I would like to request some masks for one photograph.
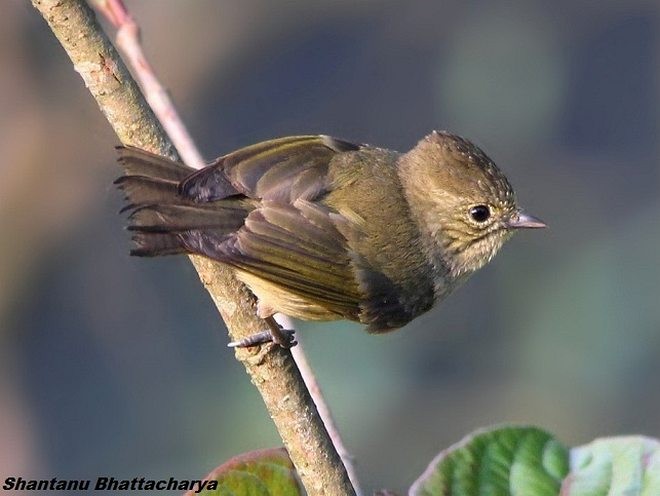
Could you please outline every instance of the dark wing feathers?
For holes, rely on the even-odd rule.
[[[206,167],[201,169],[185,178],[179,185],[179,192],[181,196],[197,202],[210,202],[229,198],[243,193],[235,188],[228,179],[222,166],[222,158],[220,158]]]
[[[291,235],[295,233],[303,248],[311,252],[318,251],[321,255],[333,256],[345,252],[345,239],[338,232],[329,215],[329,210],[325,207],[299,200],[292,205],[279,205],[270,202],[254,212],[246,219],[245,226],[247,230],[258,235],[266,235],[273,241],[280,239],[284,244],[290,240]]]
[[[151,233],[149,232],[141,233],[142,232],[133,234],[132,239],[134,246],[129,253],[133,256],[151,256],[172,255],[186,253],[186,250],[179,235],[167,233]]]
[[[293,201],[298,198],[310,199],[324,190],[328,163],[337,152],[353,150],[358,150],[360,146],[325,136],[300,136],[271,140],[244,148],[219,158],[214,163],[183,181],[180,188],[182,194],[198,201],[210,201],[222,199],[239,193],[248,197],[268,200]]]
[[[168,181],[180,182],[196,170],[181,163],[146,151],[135,147],[127,146],[117,146],[116,149],[119,155],[118,161],[127,176],[143,176],[155,178]]]
[[[332,311],[350,318],[357,318],[360,308],[361,295],[354,274],[346,241],[335,228],[325,207],[309,204],[303,207],[306,212],[298,206],[290,205],[265,206],[250,213],[245,225],[236,236],[227,241],[222,248],[232,264],[265,280],[274,283]],[[315,210],[315,220],[305,214]]]
[[[143,205],[134,209],[128,217],[129,221],[128,230],[155,232],[182,232],[191,230],[210,229],[217,229],[227,233],[234,232],[242,226],[248,210],[244,205],[227,202],[225,205],[198,205],[192,206],[184,205],[162,204]]]
[[[130,210],[143,205],[162,203],[176,196],[178,189],[178,183],[173,181],[165,180],[161,180],[145,176],[132,175],[130,176],[122,176],[115,180],[114,184],[124,193],[128,203],[122,208],[120,212]],[[181,199],[182,203],[188,203],[185,199]]]
[[[306,198],[313,198],[326,188],[326,182],[328,163],[335,153],[323,146],[306,145],[304,150],[288,150],[294,155],[286,155],[287,151],[281,152],[277,162],[273,165],[267,152],[250,160],[239,167],[234,167],[228,172],[232,182],[258,198],[277,201],[290,202],[306,193]]]
[[[336,222],[351,223],[327,206],[311,202],[327,191],[328,164],[337,153],[358,150],[361,146],[325,136],[301,136],[272,140],[244,148],[222,157],[201,171],[194,171],[182,165],[137,149],[120,148],[120,161],[127,174],[115,182],[127,195],[131,209],[129,229],[134,231],[135,255],[151,255],[187,252],[199,253],[226,263],[276,285],[332,312],[354,320],[359,318],[362,295],[355,275],[347,240],[336,227]]]
[[[306,202],[295,205],[267,202],[249,214],[243,227],[234,234],[223,239],[216,234],[206,231],[184,236],[188,247],[211,258],[224,262],[287,290],[309,301],[347,318],[358,319],[361,297],[352,267],[346,241],[336,229],[326,207]]]

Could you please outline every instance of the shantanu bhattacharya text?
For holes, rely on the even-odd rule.
[[[86,491],[90,490],[101,491],[193,491],[198,494],[205,490],[214,490],[218,488],[218,482],[214,480],[198,480],[176,479],[172,477],[165,479],[150,479],[143,477],[135,477],[131,479],[121,479],[103,476],[95,479],[59,479],[55,477],[50,479],[25,479],[19,476],[5,478],[2,490],[31,491]]]

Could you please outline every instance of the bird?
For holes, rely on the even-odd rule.
[[[190,168],[182,163],[134,147],[118,146],[118,162],[125,173],[114,182],[127,198],[128,228],[133,234],[132,255],[145,257],[180,254],[201,255],[234,268],[237,277],[255,294],[257,315],[267,321],[268,331],[229,345],[243,347],[272,342],[286,347],[295,344],[293,337],[274,322],[273,315],[278,312],[298,319],[315,321],[348,320],[363,323],[369,333],[382,333],[401,328],[445,298],[468,277],[491,260],[517,230],[547,227],[544,222],[520,209],[507,177],[478,146],[466,139],[446,131],[433,131],[404,153],[323,135],[289,136],[254,144],[221,156],[200,170]]]

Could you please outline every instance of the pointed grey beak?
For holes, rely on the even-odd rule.
[[[520,210],[519,210],[510,217],[510,218],[506,223],[507,227],[512,229],[529,228],[546,228],[547,226],[543,221]]]

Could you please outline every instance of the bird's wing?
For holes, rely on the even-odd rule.
[[[268,283],[272,284],[344,318],[358,320],[362,298],[351,259],[351,253],[344,238],[337,229],[335,222],[346,222],[325,206],[303,200],[298,200],[292,204],[286,204],[267,201],[249,214],[243,227],[227,239],[215,239],[213,233],[198,231],[188,241],[193,248],[207,256],[229,264]]]
[[[358,319],[361,297],[346,238],[337,228],[337,223],[349,222],[331,208],[316,202],[328,189],[328,169],[330,161],[337,153],[358,150],[361,146],[326,136],[297,136],[267,141],[241,149],[218,159],[215,163],[183,180],[179,186],[179,193],[194,202],[210,202],[237,197],[247,197],[256,201],[254,210],[249,213],[242,227],[228,237],[218,237],[216,233],[200,230],[188,232],[185,241],[189,249],[233,266],[268,283],[275,285],[299,298],[345,318]]]
[[[214,201],[238,195],[243,195],[251,198],[292,203],[297,199],[313,199],[323,192],[327,186],[326,181],[329,162],[336,153],[360,149],[358,145],[327,136],[294,136],[267,141],[243,148],[219,158],[212,164],[186,178],[180,185],[180,193],[184,196],[199,202]]]

